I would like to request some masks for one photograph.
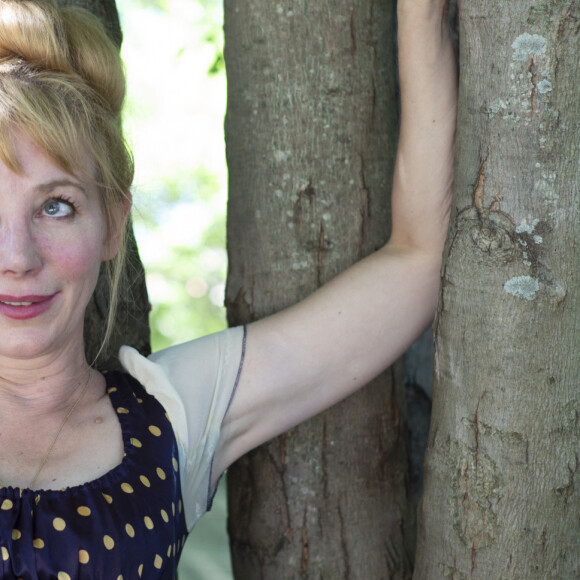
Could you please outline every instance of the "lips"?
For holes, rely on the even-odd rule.
[[[33,318],[42,314],[49,309],[58,293],[48,295],[32,295],[20,296],[0,295],[0,316],[5,316],[12,319],[19,320],[23,320]]]

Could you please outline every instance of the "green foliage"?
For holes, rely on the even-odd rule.
[[[225,71],[225,62],[223,53],[223,49],[220,52],[216,53],[216,57],[208,70],[208,75],[215,75]]]
[[[141,252],[148,256],[146,267],[147,275],[147,285],[151,300],[154,305],[151,315],[152,342],[156,350],[193,337],[218,331],[224,327],[223,299],[227,257],[225,250],[225,235],[222,209],[221,213],[213,207],[214,199],[205,199],[201,196],[193,202],[172,200],[177,191],[168,191],[169,202],[162,199],[156,201],[157,211],[147,213],[137,228],[137,235],[141,242]],[[140,231],[146,226],[146,232]]]
[[[135,152],[137,173],[134,191],[134,224],[141,256],[146,268],[148,289],[153,307],[151,315],[152,346],[154,350],[225,328],[223,299],[226,270],[225,235],[226,176],[222,126],[225,106],[225,82],[222,41],[222,6],[219,0],[120,0],[119,5],[125,37],[123,53],[127,68],[129,92],[125,110],[125,128]]]

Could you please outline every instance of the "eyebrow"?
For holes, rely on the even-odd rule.
[[[85,195],[87,195],[87,192],[84,186],[79,182],[64,178],[66,179],[61,179],[55,180],[40,184],[35,188],[42,193],[49,193],[55,189],[62,187],[73,187],[81,191]]]

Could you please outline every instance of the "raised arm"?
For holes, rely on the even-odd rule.
[[[447,229],[452,190],[456,107],[457,69],[450,39],[447,17],[448,0],[398,0],[398,42],[401,101],[401,128],[398,146],[392,197],[393,229],[389,243],[435,252],[440,260]]]
[[[451,196],[456,105],[456,67],[446,21],[446,2],[442,0],[399,0],[399,61],[402,103],[402,115],[393,189],[393,229],[391,238],[385,247],[350,268],[305,300],[292,307],[249,326],[244,366],[236,393],[225,419],[214,463],[214,479],[237,458],[252,448],[329,407],[361,387],[392,363],[431,322],[436,308],[440,277],[441,256],[447,229]]]

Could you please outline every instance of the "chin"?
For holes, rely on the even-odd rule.
[[[63,342],[60,337],[51,336],[45,329],[40,331],[34,330],[10,331],[6,333],[7,339],[1,342],[0,347],[0,357],[9,359],[20,360],[30,360],[42,358],[52,358],[57,356],[68,350],[67,343]],[[69,347],[78,344],[83,345],[82,340],[75,339],[74,341],[68,341]]]

